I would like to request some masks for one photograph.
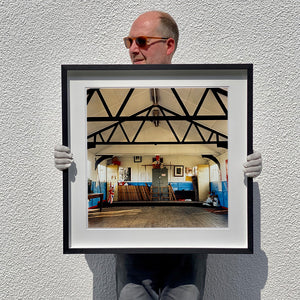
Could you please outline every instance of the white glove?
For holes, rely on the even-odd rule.
[[[62,171],[70,167],[72,162],[73,162],[73,155],[70,150],[67,146],[60,145],[56,145],[54,149],[54,162],[55,166],[58,170]]]
[[[243,165],[244,167],[244,172],[245,176],[254,178],[255,177],[259,176],[262,170],[262,162],[261,153],[259,152],[255,152],[247,156],[247,162]]]

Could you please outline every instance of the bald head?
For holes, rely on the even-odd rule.
[[[137,18],[132,25],[129,35],[129,37],[133,38],[133,42],[129,49],[129,53],[132,61],[135,64],[170,64],[174,53],[176,49],[179,35],[177,25],[173,18],[168,14],[160,11],[151,11],[144,13]],[[140,36],[163,38],[165,39],[147,39],[147,45],[143,47],[139,47],[135,42],[134,38],[138,37]]]
[[[151,11],[143,13],[139,16],[133,24],[137,21],[151,22],[156,22],[158,32],[163,36],[173,38],[175,41],[175,48],[177,47],[179,36],[179,32],[178,27],[174,19],[167,13],[160,11]]]

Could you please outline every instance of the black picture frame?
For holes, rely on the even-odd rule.
[[[61,69],[62,89],[62,120],[63,144],[70,147],[74,155],[74,162],[70,168],[63,172],[63,250],[65,254],[80,253],[216,253],[253,253],[253,184],[251,178],[245,178],[242,172],[232,171],[237,169],[236,165],[241,164],[246,155],[253,152],[252,139],[253,118],[252,114],[253,98],[253,64],[188,64],[186,65],[146,65],[142,66],[128,65],[62,65]],[[79,91],[84,98],[87,88],[104,81],[112,86],[130,86],[130,81],[145,86],[149,81],[153,85],[163,81],[167,85],[181,86],[192,83],[208,86],[228,86],[231,95],[239,94],[243,118],[235,117],[235,107],[230,108],[229,119],[233,118],[240,128],[234,129],[240,137],[245,136],[245,140],[238,143],[235,139],[236,132],[232,133],[233,138],[228,143],[229,154],[236,147],[234,154],[240,153],[235,161],[229,159],[229,184],[232,193],[230,201],[234,201],[239,191],[233,192],[234,187],[230,183],[230,175],[238,181],[236,185],[243,192],[239,194],[242,209],[241,218],[235,215],[236,208],[233,204],[229,216],[232,225],[225,230],[210,230],[211,241],[210,245],[203,237],[207,235],[202,229],[196,230],[187,229],[178,231],[168,228],[155,230],[156,238],[146,230],[136,229],[132,235],[132,230],[89,230],[86,226],[86,218],[82,216],[80,210],[75,203],[80,202],[73,197],[80,197],[85,194],[76,195],[76,191],[87,187],[83,173],[85,166],[80,157],[84,157],[83,149],[74,138],[75,127],[74,117],[78,123],[78,115],[73,115],[77,108],[73,96]],[[79,114],[79,123],[85,123],[85,117]],[[122,240],[116,240],[115,233],[119,236],[122,231]],[[229,238],[219,242],[219,236],[225,236]],[[143,236],[147,236],[148,242],[143,241]],[[127,239],[129,235],[136,237],[133,239]],[[235,228],[239,228],[236,232]]]
[[[174,177],[183,177],[184,175],[184,166],[182,165],[175,165],[174,168]]]
[[[142,156],[134,156],[134,161],[135,163],[139,163],[142,162]]]

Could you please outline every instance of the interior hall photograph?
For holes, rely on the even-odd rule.
[[[181,227],[226,228],[228,224],[228,121],[227,105],[228,91],[226,87],[195,87],[139,88],[91,88],[86,90],[87,104],[87,126],[88,228],[158,228]]]

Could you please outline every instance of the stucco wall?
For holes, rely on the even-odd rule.
[[[255,255],[209,255],[205,299],[297,299],[299,295],[299,222],[299,12],[299,0],[249,1],[242,0],[200,1],[196,0],[176,1],[153,0],[141,1],[63,1],[37,0],[33,1],[8,0],[0,2],[0,77],[1,175],[0,193],[1,197],[1,262],[0,299],[92,299],[115,300],[114,259],[112,255],[62,255],[62,174],[53,167],[53,146],[61,141],[61,97],[60,64],[103,64],[130,63],[127,52],[122,43],[122,37],[127,35],[130,25],[137,15],[145,10],[158,9],[170,12],[179,23],[181,38],[173,63],[254,63],[254,147],[262,152],[264,163],[264,171],[256,181],[254,194],[255,198]]]

